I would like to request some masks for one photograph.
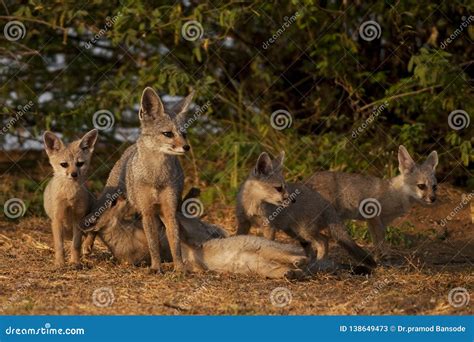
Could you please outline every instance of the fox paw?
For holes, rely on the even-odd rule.
[[[163,274],[162,268],[160,267],[149,267],[148,269],[148,273],[151,274],[157,274],[159,275]]]
[[[286,279],[296,280],[303,279],[305,276],[304,272],[300,269],[290,269],[284,275]]]
[[[303,257],[298,257],[293,261],[293,265],[298,268],[302,268],[309,264],[309,259],[307,257],[301,256]]]

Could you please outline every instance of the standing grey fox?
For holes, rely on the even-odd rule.
[[[53,177],[46,187],[44,193],[44,208],[52,223],[52,229],[55,253],[55,264],[62,267],[65,263],[64,258],[64,235],[72,233],[71,261],[75,266],[79,266],[81,253],[82,233],[80,229],[80,221],[89,211],[93,198],[85,186],[86,176],[90,161],[98,135],[98,131],[94,129],[84,135],[82,139],[77,140],[65,146],[59,137],[48,131],[44,133],[43,138],[47,155],[54,172]]]
[[[305,183],[318,192],[333,205],[340,217],[344,220],[353,219],[368,221],[369,230],[379,256],[383,255],[385,231],[386,227],[391,221],[407,212],[415,203],[433,204],[436,200],[437,181],[435,175],[435,170],[438,163],[438,156],[436,151],[431,152],[423,164],[416,164],[404,146],[400,145],[398,153],[399,167],[401,174],[391,179],[384,179],[356,174],[351,174],[339,172],[317,172]]]
[[[138,114],[141,125],[141,133],[136,143],[128,148],[114,166],[110,174],[105,188],[91,212],[84,220],[82,228],[92,225],[110,205],[110,198],[124,194],[128,201],[142,216],[144,231],[148,245],[151,261],[150,270],[161,273],[161,267],[159,229],[163,221],[166,228],[166,234],[169,242],[175,270],[182,271],[183,265],[180,242],[179,225],[177,218],[178,203],[181,199],[184,180],[183,172],[177,156],[182,155],[190,149],[186,139],[186,135],[184,130],[186,113],[193,97],[193,92],[182,100],[170,113],[166,111],[157,93],[148,86],[143,92],[141,100],[141,107]],[[155,215],[159,208],[160,216]]]
[[[301,244],[312,265],[316,260],[322,261],[326,258],[328,250],[328,239],[320,232],[327,227],[332,237],[358,261],[363,263],[370,267],[375,267],[376,263],[371,256],[351,239],[333,207],[319,194],[300,183],[286,183],[282,171],[284,156],[283,152],[277,159],[272,161],[268,154],[264,152],[259,157],[255,167],[242,185],[238,195],[236,213],[238,226],[237,234],[248,234],[252,224],[258,224],[267,226],[265,236],[272,238],[274,230],[281,230]],[[317,257],[313,250],[317,249]]]
[[[182,234],[182,242],[181,246],[183,259],[187,268],[194,271],[205,270],[246,274],[257,274],[269,278],[300,278],[305,274],[301,268],[305,265],[307,260],[302,249],[295,246],[287,245],[252,236],[239,236],[229,237],[225,230],[196,218],[188,218],[178,212],[178,220]],[[94,227],[88,229],[98,232],[99,237],[106,245],[115,257],[120,261],[136,265],[150,262],[150,256],[143,228],[143,222],[139,219],[127,218],[127,214],[131,213],[129,206],[123,198],[118,198],[113,207],[103,214]],[[168,241],[163,231],[163,226],[159,226],[160,246],[160,253],[164,261],[173,261]]]

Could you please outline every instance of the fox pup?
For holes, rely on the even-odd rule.
[[[369,231],[379,256],[383,256],[384,242],[386,226],[392,221],[406,212],[416,203],[431,205],[436,201],[437,181],[435,175],[435,170],[438,163],[438,156],[436,151],[431,152],[423,164],[416,164],[404,146],[400,144],[398,153],[399,169],[401,174],[391,179],[384,179],[368,176],[338,172],[317,172],[307,181],[307,185],[317,191],[328,201],[333,205],[340,217],[344,220],[354,219],[359,220],[364,220],[368,222]]]
[[[178,219],[183,236],[181,245],[183,258],[187,268],[196,271],[209,270],[219,272],[228,272],[244,274],[257,274],[269,278],[301,278],[304,273],[300,268],[307,263],[303,250],[295,246],[287,245],[252,236],[239,236],[229,237],[225,230],[196,218],[188,218],[178,212]],[[94,227],[89,228],[98,232],[99,237],[119,261],[125,262],[136,265],[150,262],[150,255],[141,220],[128,219],[127,214],[131,213],[125,200],[119,198],[113,207],[103,214]],[[172,258],[169,244],[163,230],[163,226],[159,226],[160,248],[160,253],[164,261],[170,262]]]
[[[72,233],[71,261],[73,265],[79,266],[81,253],[82,233],[79,226],[81,220],[88,212],[93,199],[85,186],[86,176],[90,161],[98,135],[98,131],[94,129],[87,133],[80,139],[66,145],[55,135],[50,131],[45,132],[43,138],[49,161],[54,171],[54,175],[44,190],[44,207],[45,211],[52,222],[52,229],[55,253],[55,265],[60,266],[65,265],[63,240],[66,233]]]
[[[255,167],[249,176],[242,185],[238,195],[236,212],[238,227],[237,234],[248,234],[251,224],[258,224],[267,226],[267,231],[281,230],[299,242],[305,251],[310,263],[315,263],[316,260],[322,261],[326,258],[328,250],[328,239],[320,232],[327,227],[332,237],[356,259],[370,267],[375,267],[376,263],[371,256],[351,239],[333,207],[316,192],[299,183],[286,183],[282,173],[284,154],[272,161],[268,154],[264,152],[259,157]],[[313,252],[317,249],[317,255]]]
[[[143,221],[143,228],[148,245],[151,262],[150,270],[161,274],[161,265],[159,233],[159,227],[164,223],[174,265],[175,271],[183,271],[183,264],[181,252],[179,224],[177,217],[178,204],[181,199],[184,180],[183,172],[177,156],[184,154],[191,149],[187,142],[184,128],[187,111],[193,96],[193,92],[178,104],[171,113],[166,111],[157,93],[151,88],[147,87],[143,92],[141,100],[141,105],[138,115],[141,125],[141,133],[136,143],[128,148],[114,166],[110,174],[105,188],[91,212],[83,222],[82,229],[93,225],[95,221],[108,206],[107,200],[117,194],[125,194],[127,200],[135,210],[140,213]],[[155,215],[159,208],[160,216]]]

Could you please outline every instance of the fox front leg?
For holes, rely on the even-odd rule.
[[[375,218],[368,220],[368,226],[369,232],[375,248],[376,255],[378,259],[383,259],[391,254],[385,240],[385,236],[386,228],[385,226],[379,217],[375,217]]]
[[[269,240],[273,241],[275,240],[276,230],[268,224],[264,224],[263,227],[263,234],[264,238],[268,239]]]
[[[178,199],[180,196],[171,190],[164,191],[160,197],[161,214],[161,218],[165,226],[166,233],[171,251],[174,265],[174,271],[184,273],[185,271],[182,255],[179,224],[177,216],[178,204]]]

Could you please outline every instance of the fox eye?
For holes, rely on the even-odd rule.
[[[182,137],[186,139],[187,135],[187,133],[185,132],[183,132],[181,133]]]
[[[78,167],[82,167],[84,164],[84,162],[77,162],[76,165]]]
[[[173,132],[169,131],[165,131],[167,132],[162,132],[162,134],[166,137],[170,138],[174,137],[174,136]]]
[[[438,188],[436,183],[435,185],[434,183],[433,187],[433,191],[437,191],[437,187]]]
[[[281,186],[277,186],[279,187],[275,187],[275,191],[276,190],[281,193],[282,191],[283,193],[283,187]]]
[[[64,168],[67,168],[68,167],[68,163],[67,162],[64,162],[60,163],[60,166]]]
[[[426,190],[426,188],[427,188],[425,184],[417,184],[417,187],[421,190]]]

